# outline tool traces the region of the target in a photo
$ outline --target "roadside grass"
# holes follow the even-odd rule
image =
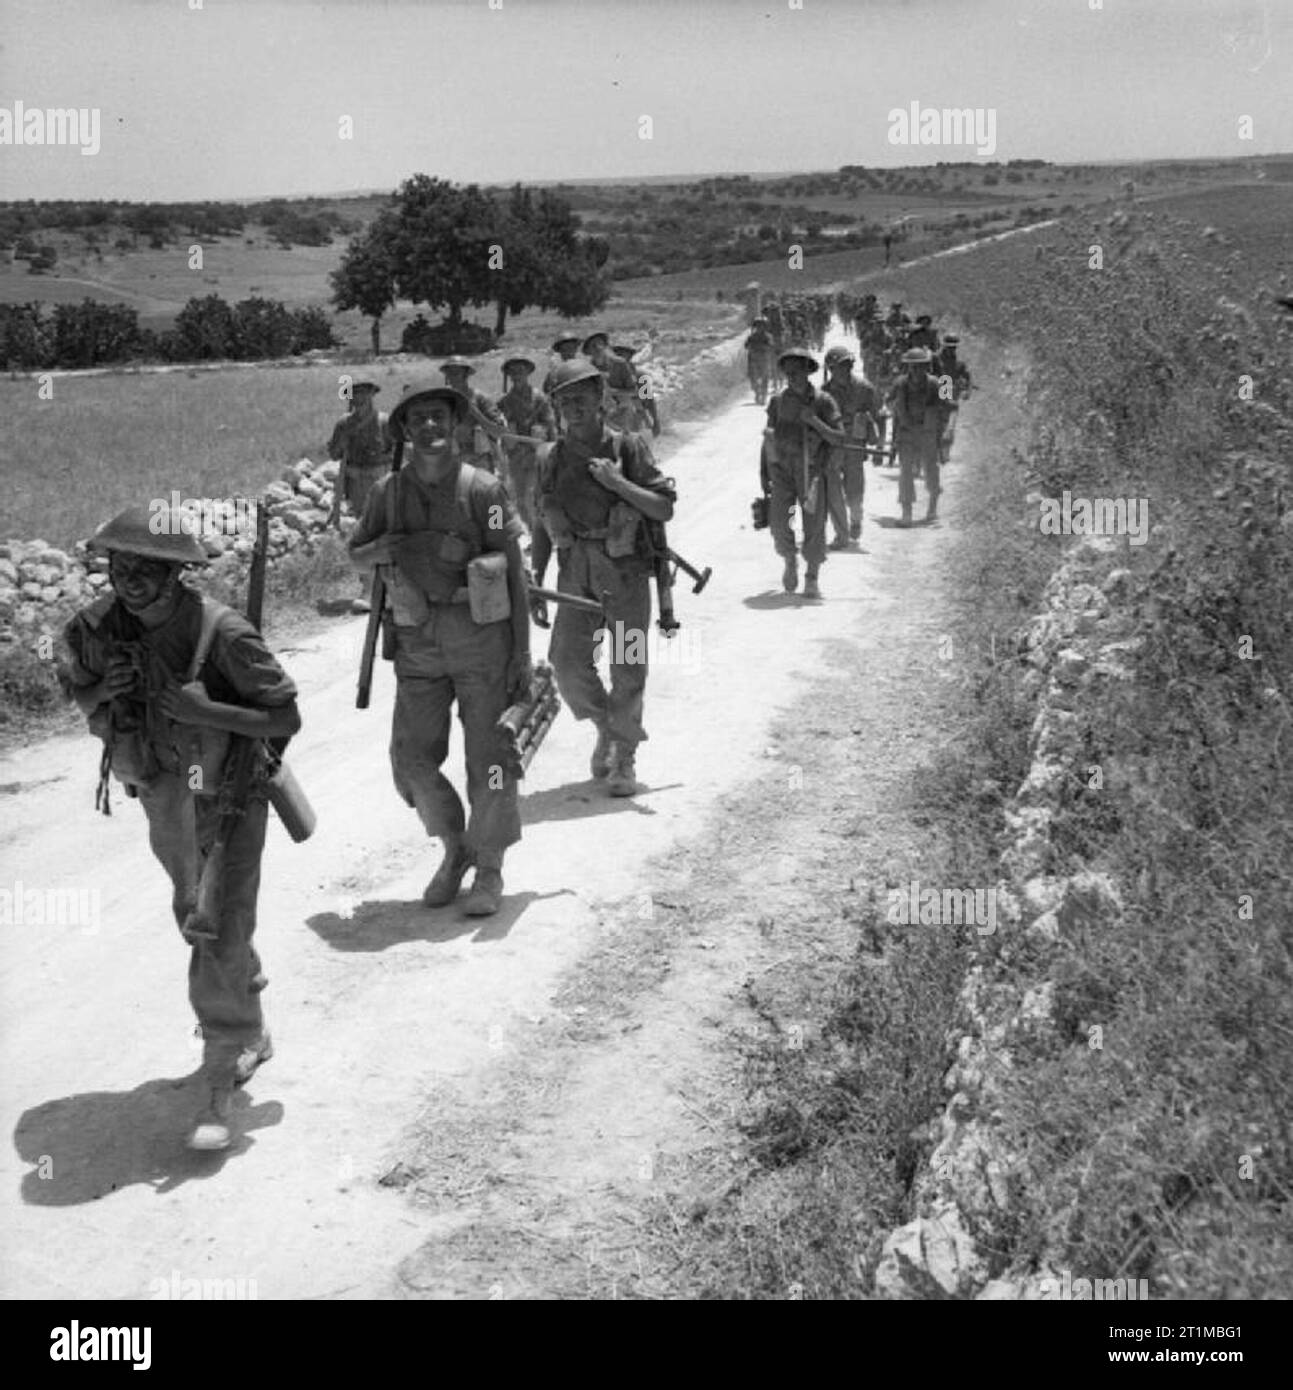
[[[992,419],[999,447],[977,472],[947,573],[953,643],[962,677],[942,713],[945,747],[915,784],[911,816],[925,830],[919,875],[924,882],[995,882],[1004,802],[1023,779],[1034,712],[1014,634],[1034,612],[1066,542],[1039,533],[1037,494],[1146,498],[1153,527],[1147,545],[1122,550],[1136,637],[1135,679],[1092,687],[1077,710],[1084,751],[1061,800],[1052,836],[1056,874],[1088,866],[1111,874],[1123,898],[1119,922],[1075,924],[1051,956],[999,933],[976,948],[995,979],[1022,990],[1052,980],[1056,1036],[1016,1055],[993,1119],[1022,1166],[1017,1208],[993,1235],[992,1274],[1049,1268],[1149,1280],[1156,1298],[1279,1298],[1293,1283],[1289,1217],[1293,1180],[1293,868],[1290,864],[1293,583],[1288,470],[1293,438],[1293,386],[1279,371],[1293,335],[1235,256],[1205,254],[1201,228],[1153,214],[1117,212],[1100,227],[1054,229],[1043,246],[1004,243],[893,279],[900,296],[974,331],[979,377],[1007,376],[1012,409]],[[913,1216],[911,1182],[932,1149],[966,953],[949,935],[895,935],[873,904],[856,918],[857,959],[827,978],[810,968],[798,994],[771,1004],[756,987],[751,1000],[775,1031],[744,1046],[752,1109],[746,1128],[754,1170],[691,1222],[661,1228],[690,1288],[731,1298],[850,1298],[869,1294],[883,1233]],[[801,1048],[785,1046],[785,1019],[813,1018]],[[1109,252],[1105,274],[1088,270],[1089,245],[1098,237]],[[1100,791],[1088,786],[1092,763],[1108,774]],[[1238,389],[1245,374],[1259,383],[1253,401]],[[1103,1047],[1089,1047],[1091,1025],[1103,1027]]]

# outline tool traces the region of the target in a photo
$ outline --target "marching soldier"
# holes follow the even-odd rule
[[[326,447],[328,458],[339,460],[340,468],[335,483],[329,526],[339,528],[343,498],[355,517],[362,516],[369,489],[390,467],[393,448],[386,414],[375,409],[375,396],[381,388],[372,381],[359,381],[350,386],[351,411],[337,423]],[[351,611],[364,614],[370,610],[365,593],[352,600]]]
[[[327,446],[327,457],[340,461],[341,467],[336,481],[330,525],[337,525],[343,497],[355,516],[362,515],[368,492],[377,479],[389,470],[393,448],[387,416],[375,408],[375,396],[381,388],[373,381],[359,381],[350,386],[351,410],[336,424]]]
[[[502,767],[497,722],[513,697],[528,688],[531,676],[528,590],[519,541],[523,529],[501,480],[461,460],[458,428],[468,409],[464,396],[441,386],[408,394],[392,413],[391,428],[402,432],[410,450],[407,462],[373,489],[364,517],[349,540],[352,561],[365,569],[384,564],[396,638],[395,672],[397,687],[390,752],[394,783],[403,800],[417,811],[428,835],[441,839],[445,856],[422,896],[427,907],[453,903],[468,870],[475,865],[475,879],[463,909],[468,916],[489,916],[499,909],[503,889],[502,866],[505,850],[521,837],[516,782]],[[452,707],[456,700],[464,734],[469,814],[441,769],[448,753]]]
[[[827,478],[832,443],[844,443],[838,406],[830,395],[815,390],[808,377],[819,368],[816,360],[806,349],[789,348],[780,355],[778,365],[788,384],[768,402],[764,449],[769,488],[769,524],[776,553],[784,558],[783,587],[793,593],[798,585],[798,570],[791,514],[796,504],[802,508],[804,532],[802,550],[805,566],[804,596],[813,599],[821,598],[818,570],[826,557]]]
[[[613,353],[627,363],[634,376],[636,384],[635,421],[629,428],[640,430],[645,422],[651,427],[653,437],[658,437],[661,432],[657,404],[646,376],[633,362],[639,350],[631,345],[623,344],[611,347]]]
[[[907,347],[927,347],[933,354],[937,351],[939,344],[938,334],[932,324],[932,316],[928,314],[917,315],[916,325],[907,336]]]
[[[928,497],[926,521],[935,521],[940,490],[939,442],[948,414],[947,405],[941,397],[938,380],[931,372],[932,356],[927,348],[910,348],[903,355],[902,361],[906,370],[895,382],[889,399],[894,421],[894,437],[900,465],[899,495],[903,525],[910,525],[915,497],[915,475],[920,472],[924,477]]]
[[[597,368],[603,378],[606,401],[605,423],[609,428],[625,431],[636,431],[641,428],[643,411],[650,420],[653,436],[659,436],[660,428],[654,400],[641,390],[641,378],[628,362],[611,351],[608,334],[598,331],[585,338],[581,349]],[[559,389],[554,382],[554,391]]]
[[[752,320],[751,331],[743,344],[747,355],[747,372],[754,394],[756,404],[762,405],[766,403],[768,389],[772,368],[773,344],[766,317],[761,315]]]
[[[537,584],[541,584],[553,547],[558,553],[558,590],[602,603],[604,617],[565,605],[556,614],[549,651],[561,695],[577,720],[592,719],[598,732],[589,768],[595,779],[605,778],[611,796],[630,797],[637,792],[635,751],[647,737],[642,721],[647,668],[647,638],[651,617],[651,545],[645,522],[665,523],[671,518],[676,497],[673,482],[659,473],[646,440],[640,434],[615,432],[607,428],[603,380],[592,362],[570,362],[557,370],[553,393],[563,424],[558,442],[539,451],[538,507],[542,523],[534,538],[532,559]],[[597,633],[604,629],[610,644],[610,690],[606,690],[596,666]]]
[[[188,1139],[189,1148],[218,1151],[230,1146],[233,1090],[273,1055],[259,996],[266,983],[253,941],[267,814],[267,772],[259,740],[291,737],[301,728],[294,685],[252,624],[231,609],[204,599],[180,580],[183,569],[208,563],[203,548],[168,508],[142,507],[125,510],[99,529],[90,546],[108,555],[111,591],[74,615],[63,633],[68,653],[59,677],[104,744],[99,796],[107,813],[111,774],[146,813],[151,849],[173,882],[172,913],[190,950],[189,995],[203,1041],[203,1104]],[[231,736],[258,741],[250,795],[225,842],[219,919],[213,926],[196,919],[200,878],[223,819]]]
[[[942,346],[935,360],[935,373],[940,377],[940,388],[949,413],[939,444],[939,464],[948,464],[953,443],[960,402],[969,396],[972,387],[971,376],[968,366],[958,357],[959,335],[949,333],[943,337]]]
[[[842,447],[834,449],[829,480],[828,506],[835,534],[830,549],[843,549],[858,542],[862,532],[866,449],[879,436],[876,420],[880,406],[879,394],[870,382],[851,375],[855,357],[845,347],[835,347],[827,351],[825,359],[827,375],[823,390],[832,396],[840,410],[842,429],[855,447]]]
[[[475,372],[475,367],[463,357],[451,356],[443,362],[440,369],[445,378],[447,386],[471,402],[477,411],[496,425],[502,426],[504,421],[494,403],[486,394],[471,387],[467,378]],[[464,415],[458,426],[459,452],[464,461],[490,472],[498,473],[502,453],[496,450],[483,432],[479,432],[473,420]]]
[[[554,380],[556,373],[563,363],[573,360],[579,355],[581,339],[578,335],[569,334],[558,337],[552,344],[552,351],[558,355],[558,360],[547,373],[542,385],[542,393],[547,397],[551,398]]]
[[[530,382],[536,363],[526,357],[512,357],[503,363],[502,369],[508,389],[497,401],[497,410],[512,433],[550,442],[556,439],[556,423],[553,409],[546,396],[534,390]],[[534,451],[526,446],[505,446],[506,482],[520,515],[531,535],[535,529],[536,519],[534,490],[536,473]]]

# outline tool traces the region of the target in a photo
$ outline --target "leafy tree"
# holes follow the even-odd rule
[[[177,360],[205,360],[230,358],[236,355],[237,337],[235,316],[232,307],[218,295],[213,294],[202,298],[191,298],[177,316],[174,328],[174,349]]]
[[[455,329],[461,325],[463,307],[491,302],[494,290],[487,262],[496,222],[494,206],[475,184],[461,189],[449,182],[418,173],[406,181],[398,191],[392,219],[391,246],[396,294],[415,303],[446,309],[446,322]]]
[[[382,317],[393,308],[395,303],[394,216],[392,210],[383,210],[364,233],[350,242],[338,267],[330,276],[333,304],[340,311],[356,309],[372,320],[370,328],[373,354],[380,355],[380,326]]]
[[[75,368],[124,361],[140,353],[144,345],[136,311],[126,305],[101,303],[88,298],[80,304],[59,304],[53,311],[53,344],[57,366]]]

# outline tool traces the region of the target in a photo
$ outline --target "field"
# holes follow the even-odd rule
[[[34,379],[0,380],[0,403],[10,424],[0,445],[0,477],[6,491],[0,538],[44,539],[66,548],[125,505],[178,490],[185,496],[231,496],[258,492],[289,463],[305,455],[318,461],[341,409],[337,395],[339,372],[360,370],[335,363],[292,366],[239,365],[215,371],[184,371],[56,376],[51,401],[40,400]],[[702,348],[737,331],[742,313],[735,305],[653,304],[617,299],[597,320],[598,326],[640,345],[654,332],[655,354],[669,362],[683,363]],[[505,347],[477,358],[476,384],[489,395],[501,392],[501,360],[514,353],[526,352],[543,367],[550,356],[549,344],[559,330],[591,331],[592,323],[570,323],[554,315],[520,315],[510,328]],[[438,384],[442,380],[433,361],[398,356],[360,369],[382,385],[379,406],[389,409],[408,384]]]

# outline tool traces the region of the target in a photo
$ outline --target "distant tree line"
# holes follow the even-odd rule
[[[223,202],[136,203],[117,201],[35,201],[0,203],[0,245],[11,246],[35,232],[54,231],[81,235],[90,247],[112,238],[118,250],[134,249],[142,240],[155,250],[185,239],[210,240],[220,237],[242,235],[250,224],[260,225],[280,246],[329,244],[335,235],[349,235],[361,225],[358,220],[341,215],[322,198],[276,199],[253,205]]]
[[[159,332],[140,326],[136,309],[87,299],[79,304],[59,304],[46,311],[42,303],[0,304],[0,358],[6,370],[66,369],[137,362],[193,362],[213,360],[258,360],[290,356],[339,345],[326,313],[318,306],[292,310],[280,302],[253,297],[231,305],[215,294],[189,300],[170,329]]]

